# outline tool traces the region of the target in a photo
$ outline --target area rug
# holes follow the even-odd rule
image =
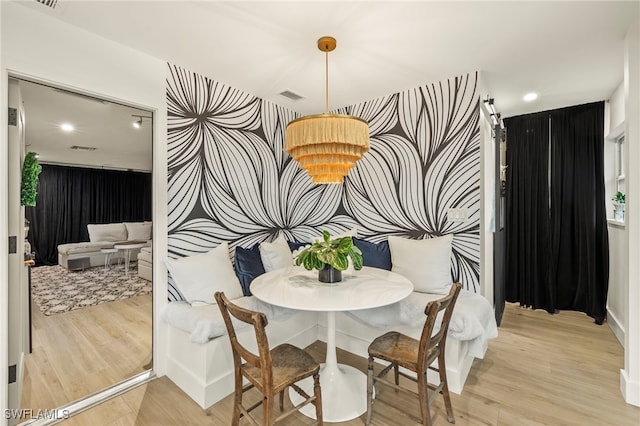
[[[152,283],[139,277],[136,268],[130,269],[127,277],[122,267],[113,266],[106,270],[102,267],[96,267],[76,272],[70,271],[59,265],[47,266],[33,267],[31,273],[31,288],[33,301],[37,304],[44,315],[50,315],[123,299],[131,297],[150,293],[152,289]]]

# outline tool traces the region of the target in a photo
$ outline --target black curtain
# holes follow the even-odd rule
[[[606,222],[604,176],[604,102],[600,102],[551,111],[551,201],[552,255],[549,275],[552,286],[556,289],[556,309],[583,311],[595,319],[596,323],[601,324],[605,320],[609,272],[608,235]]]
[[[505,227],[506,250],[505,293],[506,300],[510,302],[519,302],[523,305],[553,311],[553,292],[548,280],[549,219],[549,118],[547,113],[538,113],[506,119],[507,137],[506,163],[507,167]]]
[[[108,170],[49,165],[43,164],[39,180],[35,207],[27,207],[25,213],[30,223],[29,239],[32,249],[36,254],[36,264],[57,265],[57,248],[59,244],[89,241],[87,225],[91,224],[148,221],[152,219],[152,177],[150,173]]]
[[[530,307],[546,309],[549,313],[559,310],[574,310],[584,312],[601,325],[605,318],[609,268],[604,185],[604,102],[594,103],[504,119],[507,130],[507,192],[506,237],[507,241],[506,300]]]

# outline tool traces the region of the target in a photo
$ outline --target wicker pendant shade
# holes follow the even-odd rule
[[[287,125],[285,139],[285,149],[307,172],[315,184],[341,184],[349,171],[369,148],[369,130],[367,122],[359,118],[346,115],[328,113],[328,52],[334,50],[336,46],[336,40],[330,37],[324,37],[318,40],[318,48],[327,54],[326,93],[326,106],[324,114],[306,116],[293,120]]]

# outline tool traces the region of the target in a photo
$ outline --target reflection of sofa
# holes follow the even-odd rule
[[[137,255],[138,267],[138,275],[145,280],[152,281],[152,247],[142,247]]]
[[[106,253],[102,253],[101,250],[113,248],[117,244],[144,242],[150,245],[151,235],[151,222],[125,222],[123,223],[97,224],[91,224],[87,225],[90,241],[74,243],[62,244],[58,246],[58,264],[69,269],[82,269],[86,267],[101,266],[105,264]],[[137,254],[139,250],[132,250],[131,255],[132,259],[136,259]],[[113,262],[117,261],[121,254],[117,253],[111,257]]]

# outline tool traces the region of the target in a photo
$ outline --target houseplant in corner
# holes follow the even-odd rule
[[[37,154],[33,152],[28,152],[24,159],[22,171],[21,190],[21,204],[25,206],[36,206],[36,199],[38,180],[39,175],[42,170],[37,158]]]
[[[624,193],[619,190],[612,199],[614,206],[614,220],[624,220],[625,205],[626,201],[626,197]]]
[[[316,269],[319,271],[318,278],[320,282],[329,283],[334,283],[342,280],[342,272],[348,268],[349,264],[349,257],[352,261],[355,270],[361,270],[363,263],[362,251],[353,244],[352,236],[348,236],[331,239],[329,231],[323,231],[323,240],[315,242],[310,246],[301,251],[297,256],[295,261],[296,265],[301,265],[308,270]]]

